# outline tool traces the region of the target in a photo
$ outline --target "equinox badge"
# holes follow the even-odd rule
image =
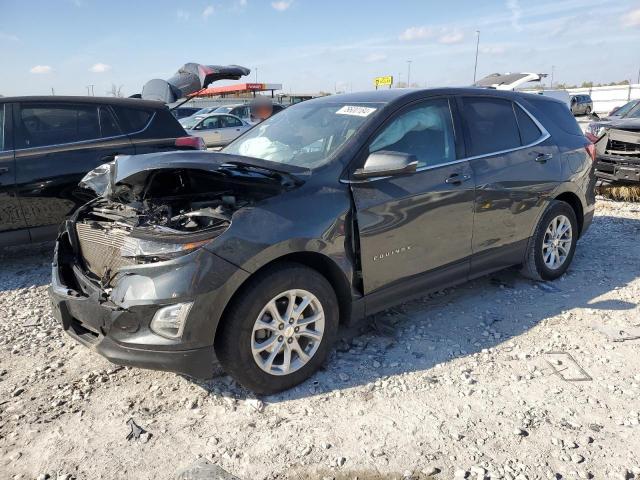
[[[405,246],[389,251],[373,256],[373,260],[374,262],[399,254],[407,252],[413,247],[410,245],[406,246]]]

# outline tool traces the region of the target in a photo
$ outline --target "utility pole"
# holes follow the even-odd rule
[[[410,79],[411,71],[411,66],[412,60],[407,60],[408,69],[407,80],[407,87],[411,87]]]
[[[478,61],[479,45],[480,31],[476,30],[477,41],[476,44],[475,62],[474,67],[474,74],[473,81],[474,85],[476,83],[477,67]]]
[[[553,89],[554,77],[554,73],[555,67],[556,66],[552,65],[551,70],[551,82],[550,89]]]
[[[87,96],[95,96],[94,93],[94,87],[95,85],[91,84],[93,85],[90,85],[86,86],[87,90]],[[91,92],[88,90],[91,89]]]
[[[90,86],[86,86],[87,92],[87,96],[88,96],[90,95],[89,88],[90,90]]]
[[[257,85],[258,81],[258,67],[256,67],[255,70],[255,82]]]
[[[51,88],[52,96],[55,96],[54,88],[52,86]]]

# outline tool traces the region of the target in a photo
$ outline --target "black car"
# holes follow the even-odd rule
[[[195,138],[184,138],[187,134],[163,103],[136,99],[85,97],[44,96],[40,97],[0,97],[0,246],[4,246],[55,239],[58,227],[65,218],[94,195],[78,186],[78,182],[89,171],[120,154],[138,154],[190,148],[203,148],[202,142]]]
[[[269,393],[288,388],[308,378],[326,358],[340,323],[350,323],[405,300],[514,265],[521,265],[525,275],[536,280],[552,280],[562,275],[571,264],[577,241],[591,223],[594,211],[593,145],[586,140],[565,104],[542,96],[494,90],[467,89],[391,90],[323,97],[295,105],[255,126],[220,152],[181,152],[124,157],[94,173],[84,182],[101,196],[78,210],[60,232],[53,262],[51,294],[54,313],[69,334],[114,362],[208,377],[216,360],[241,383],[256,392]]]

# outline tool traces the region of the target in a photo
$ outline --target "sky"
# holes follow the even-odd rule
[[[95,95],[104,95],[116,84],[126,96],[140,92],[144,83],[151,78],[169,78],[183,63],[192,62],[214,65],[239,64],[251,69],[250,82],[282,83],[284,92],[304,93],[372,90],[374,76],[393,75],[396,79],[423,87],[472,84],[476,46],[476,30],[480,31],[478,78],[494,72],[524,71],[550,74],[553,68],[555,82],[578,84],[584,81],[605,82],[638,79],[640,67],[640,1],[620,0],[537,0],[434,1],[420,0],[159,0],[144,2],[113,0],[0,0],[0,95],[66,94],[83,95],[92,84]]]

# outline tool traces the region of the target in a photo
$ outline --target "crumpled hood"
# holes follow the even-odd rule
[[[605,125],[607,128],[623,130],[634,131],[640,131],[640,118],[625,119],[612,120]]]
[[[303,168],[252,158],[216,152],[188,151],[174,151],[168,152],[137,155],[121,155],[116,157],[114,161],[103,164],[91,171],[82,178],[79,185],[92,191],[97,195],[106,198],[111,198],[118,187],[125,186],[132,187],[145,184],[148,178],[155,172],[162,170],[199,170],[213,172],[218,171],[224,166],[232,166],[236,164],[281,174],[286,176],[303,175],[309,171]]]

